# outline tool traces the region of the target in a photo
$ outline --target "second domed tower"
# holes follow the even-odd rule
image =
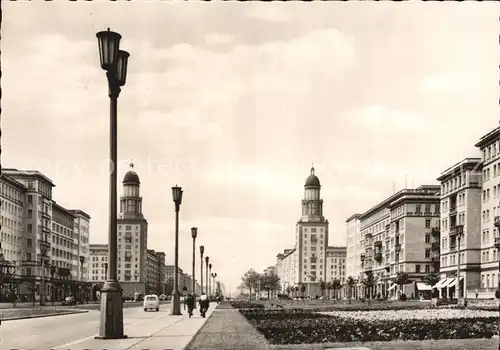
[[[123,186],[123,190],[122,195],[120,198],[120,217],[123,219],[132,219],[143,218],[142,209],[142,198],[140,195],[140,182],[139,177],[135,171],[133,163],[130,163],[130,170],[126,173],[122,182]]]
[[[323,220],[323,201],[321,198],[321,185],[319,179],[315,174],[315,169],[312,167],[309,175],[306,180],[304,187],[304,197],[302,201],[302,216],[311,219]]]

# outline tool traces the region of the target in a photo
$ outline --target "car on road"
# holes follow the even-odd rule
[[[152,309],[156,310],[158,313],[160,304],[159,299],[157,295],[146,295],[144,298],[143,306],[145,311]]]
[[[159,297],[159,299],[163,301],[163,300],[167,300],[167,296],[165,294],[161,294]]]
[[[62,305],[76,305],[76,300],[73,296],[69,296],[67,297],[62,301]]]

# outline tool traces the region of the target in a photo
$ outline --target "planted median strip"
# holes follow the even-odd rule
[[[33,318],[66,315],[80,313],[85,313],[89,311],[85,310],[71,309],[47,308],[29,309],[24,308],[22,309],[9,309],[0,311],[0,320],[3,321],[16,320],[20,319]]]

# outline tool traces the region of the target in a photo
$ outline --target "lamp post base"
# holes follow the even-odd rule
[[[174,292],[174,293],[172,296],[172,304],[171,315],[177,316],[182,315],[180,305],[180,296],[179,294]]]
[[[123,318],[123,310],[122,289],[117,281],[106,281],[101,291],[100,320],[99,335],[94,338],[97,339],[123,339],[128,337],[124,335]]]

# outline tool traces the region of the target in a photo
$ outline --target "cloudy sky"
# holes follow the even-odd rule
[[[168,262],[173,263],[174,211],[170,187],[178,183],[185,191],[181,212],[180,235],[180,265],[190,273],[191,255],[190,227],[199,226],[199,243],[204,245],[222,281],[234,290],[242,274],[250,267],[260,270],[274,263],[278,252],[293,245],[295,225],[300,215],[304,181],[313,162],[322,183],[325,213],[330,222],[331,244],[345,244],[345,218],[356,212],[362,212],[392,193],[394,184],[401,190],[407,173],[408,185],[433,184],[440,172],[465,157],[478,155],[473,145],[479,137],[498,125],[498,67],[499,57],[497,7],[496,3],[234,3],[5,2],[3,7],[2,38],[2,166],[40,170],[56,182],[55,199],[68,208],[80,208],[92,215],[91,242],[99,243],[107,241],[108,203],[108,180],[107,175],[109,111],[105,74],[99,67],[95,33],[108,27],[123,34],[122,48],[131,52],[128,80],[119,99],[119,137],[120,181],[132,158],[140,176],[145,215],[149,223],[149,248],[166,251]]]

